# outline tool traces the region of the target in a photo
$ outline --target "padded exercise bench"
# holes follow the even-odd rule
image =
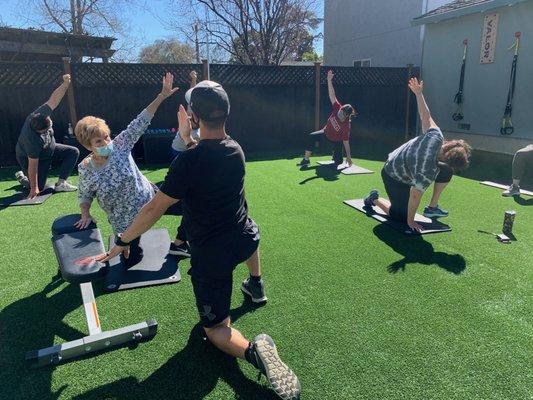
[[[59,266],[59,270],[64,280],[72,284],[79,284],[81,292],[88,327],[89,335],[79,339],[42,349],[28,352],[25,357],[33,367],[56,365],[67,360],[87,355],[93,353],[127,345],[133,345],[139,342],[151,340],[157,332],[157,322],[153,319],[136,324],[109,331],[102,331],[93,290],[92,282],[105,276],[109,270],[109,265],[95,261],[93,257],[105,252],[101,234],[94,223],[82,231],[74,227],[74,223],[80,219],[80,215],[75,214],[62,217],[55,220],[52,226],[52,242]]]

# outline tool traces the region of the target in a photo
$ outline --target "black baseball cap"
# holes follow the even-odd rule
[[[190,99],[189,103],[193,112],[201,119],[207,121],[214,121],[224,119],[229,115],[230,109],[230,105],[228,96],[226,92],[220,84],[213,81],[205,80],[200,82],[192,88],[190,95]]]

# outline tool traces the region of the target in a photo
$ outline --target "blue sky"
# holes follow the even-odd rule
[[[170,38],[178,36],[176,32],[164,26],[160,21],[158,16],[167,15],[168,0],[144,0],[145,5],[145,9],[132,10],[128,12],[127,18],[130,22],[132,30],[140,45],[143,45],[151,43],[158,39]],[[0,15],[0,22],[9,26],[26,28],[32,25],[26,23],[17,10],[21,3],[19,0],[0,0],[2,7],[2,11]],[[317,15],[323,18],[323,0],[317,1]],[[316,52],[322,55],[323,49],[323,45],[322,40],[318,40],[315,45]],[[324,30],[322,25],[317,33]]]

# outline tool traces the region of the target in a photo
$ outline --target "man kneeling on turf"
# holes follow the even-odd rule
[[[471,151],[470,146],[463,140],[444,141],[442,132],[431,116],[423,95],[423,82],[413,77],[409,82],[409,87],[416,95],[419,113],[424,134],[409,141],[388,155],[388,159],[381,172],[382,177],[389,201],[380,197],[377,190],[373,189],[364,201],[366,207],[376,206],[380,208],[392,218],[405,223],[414,231],[420,232],[422,228],[414,219],[423,194],[430,185],[435,181],[433,194],[430,204],[424,209],[424,216],[431,218],[448,216],[448,212],[439,208],[438,202],[443,191],[452,178],[454,171],[468,168]]]
[[[338,100],[336,96],[332,81],[334,76],[333,71],[329,70],[327,74],[328,92],[330,100],[332,104],[332,111],[325,127],[318,131],[313,132],[309,134],[309,143],[302,160],[299,165],[303,167],[310,165],[310,157],[312,154],[312,149],[317,141],[323,142],[325,137],[333,149],[333,160],[336,165],[342,164],[343,160],[343,145],[346,152],[346,161],[348,166],[352,166],[350,143],[351,118],[357,114],[354,108],[349,104],[342,105]]]
[[[250,271],[250,277],[243,282],[241,290],[255,302],[266,302],[262,280],[258,250],[260,236],[258,227],[248,215],[248,210],[244,189],[245,165],[244,155],[240,145],[225,133],[225,123],[230,109],[228,96],[220,84],[210,81],[202,81],[191,92],[190,105],[193,113],[189,119],[184,108],[180,105],[179,118],[179,131],[188,149],[173,161],[163,184],[152,200],[145,205],[132,223],[118,239],[115,246],[102,261],[106,261],[127,249],[130,243],[153,226],[170,206],[181,200],[183,204],[183,221],[190,245],[191,255],[191,268],[189,272],[201,320],[208,338],[219,349],[235,357],[245,359],[267,376],[275,392],[283,399],[299,399],[300,385],[297,376],[280,360],[273,340],[266,334],[258,335],[252,343],[232,326],[229,318],[234,268],[245,261]],[[198,145],[191,137],[191,119],[199,123],[201,135]]]

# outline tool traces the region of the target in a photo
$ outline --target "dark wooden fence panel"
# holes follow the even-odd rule
[[[315,67],[287,67],[223,65],[210,65],[211,79],[219,81],[227,90],[231,103],[231,113],[227,127],[230,134],[238,140],[246,151],[271,150],[304,147],[308,132],[314,131]],[[160,89],[162,74],[172,72],[180,91],[161,106],[152,123],[153,128],[167,128],[176,126],[176,113],[178,105],[184,103],[184,95],[188,87],[189,72],[194,69],[202,80],[202,66],[197,64],[187,65],[139,64],[72,64],[72,73],[78,119],[88,114],[105,118],[114,134],[121,131],[156,95]],[[364,68],[334,67],[337,96],[341,102],[354,104],[360,115],[353,120],[353,146],[357,145],[357,137],[365,137],[396,144],[403,141],[405,133],[407,68]],[[62,64],[38,63],[0,63],[0,165],[14,162],[14,148],[22,125],[27,115],[46,100],[60,82],[63,69]],[[61,141],[68,128],[68,107],[65,99],[53,116],[56,138]],[[328,67],[321,67],[320,124],[324,126],[331,109],[325,79]],[[414,132],[416,121],[416,104],[411,100],[410,132]],[[142,154],[141,149],[137,148],[136,155]]]

